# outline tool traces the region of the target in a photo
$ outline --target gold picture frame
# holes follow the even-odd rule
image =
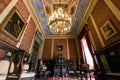
[[[57,45],[57,52],[62,52],[63,50],[63,45]]]
[[[13,39],[13,40],[18,41],[20,39],[23,32],[25,28],[26,24],[26,22],[22,16],[16,8],[13,8],[10,12],[6,18],[0,26],[0,31],[4,33],[6,35]]]
[[[114,36],[117,32],[115,28],[109,20],[104,23],[106,24],[103,24],[103,25],[100,29],[103,35],[106,40]]]

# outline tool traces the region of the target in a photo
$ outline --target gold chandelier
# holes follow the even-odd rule
[[[48,19],[48,23],[50,31],[54,34],[68,34],[66,33],[70,32],[72,24],[72,18],[69,16],[71,15],[69,15],[65,12],[62,11],[64,10],[60,7],[59,9],[58,7],[58,10],[53,12],[52,14]]]

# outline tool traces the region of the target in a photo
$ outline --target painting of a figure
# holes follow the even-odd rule
[[[6,25],[4,29],[16,38],[18,38],[19,35],[21,30],[22,30],[24,24],[18,15],[15,13],[9,21],[7,25]]]
[[[106,36],[110,36],[114,31],[112,29],[109,24],[107,26],[103,28],[104,32],[105,30]]]
[[[17,40],[19,40],[21,35],[22,35],[23,29],[24,31],[25,24],[26,24],[24,20],[18,11],[14,8],[8,15],[4,22],[3,22],[2,26],[2,30],[1,31],[5,33],[7,35]]]
[[[108,39],[114,36],[117,32],[115,28],[115,25],[114,27],[110,21],[108,21],[100,28],[101,30],[101,31],[103,34],[106,40],[107,39]]]
[[[58,45],[57,48],[58,53],[59,51],[63,51],[63,45]]]

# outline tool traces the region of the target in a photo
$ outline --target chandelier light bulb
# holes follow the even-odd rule
[[[51,16],[48,18],[48,22],[50,31],[54,34],[61,34],[59,35],[64,34],[68,34],[66,33],[70,32],[71,27],[72,23],[72,19],[65,11],[64,13],[62,8],[58,8],[58,10],[53,12]]]

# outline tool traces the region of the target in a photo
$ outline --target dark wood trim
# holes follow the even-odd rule
[[[3,41],[4,40],[0,40],[0,46],[4,48],[8,48],[10,50],[15,50],[16,49],[17,51],[18,48],[8,43]]]
[[[116,41],[116,42],[112,44],[101,49],[102,50],[95,51],[95,55],[96,54],[102,53],[101,52],[106,50],[115,46],[118,47],[120,46],[120,41]]]

